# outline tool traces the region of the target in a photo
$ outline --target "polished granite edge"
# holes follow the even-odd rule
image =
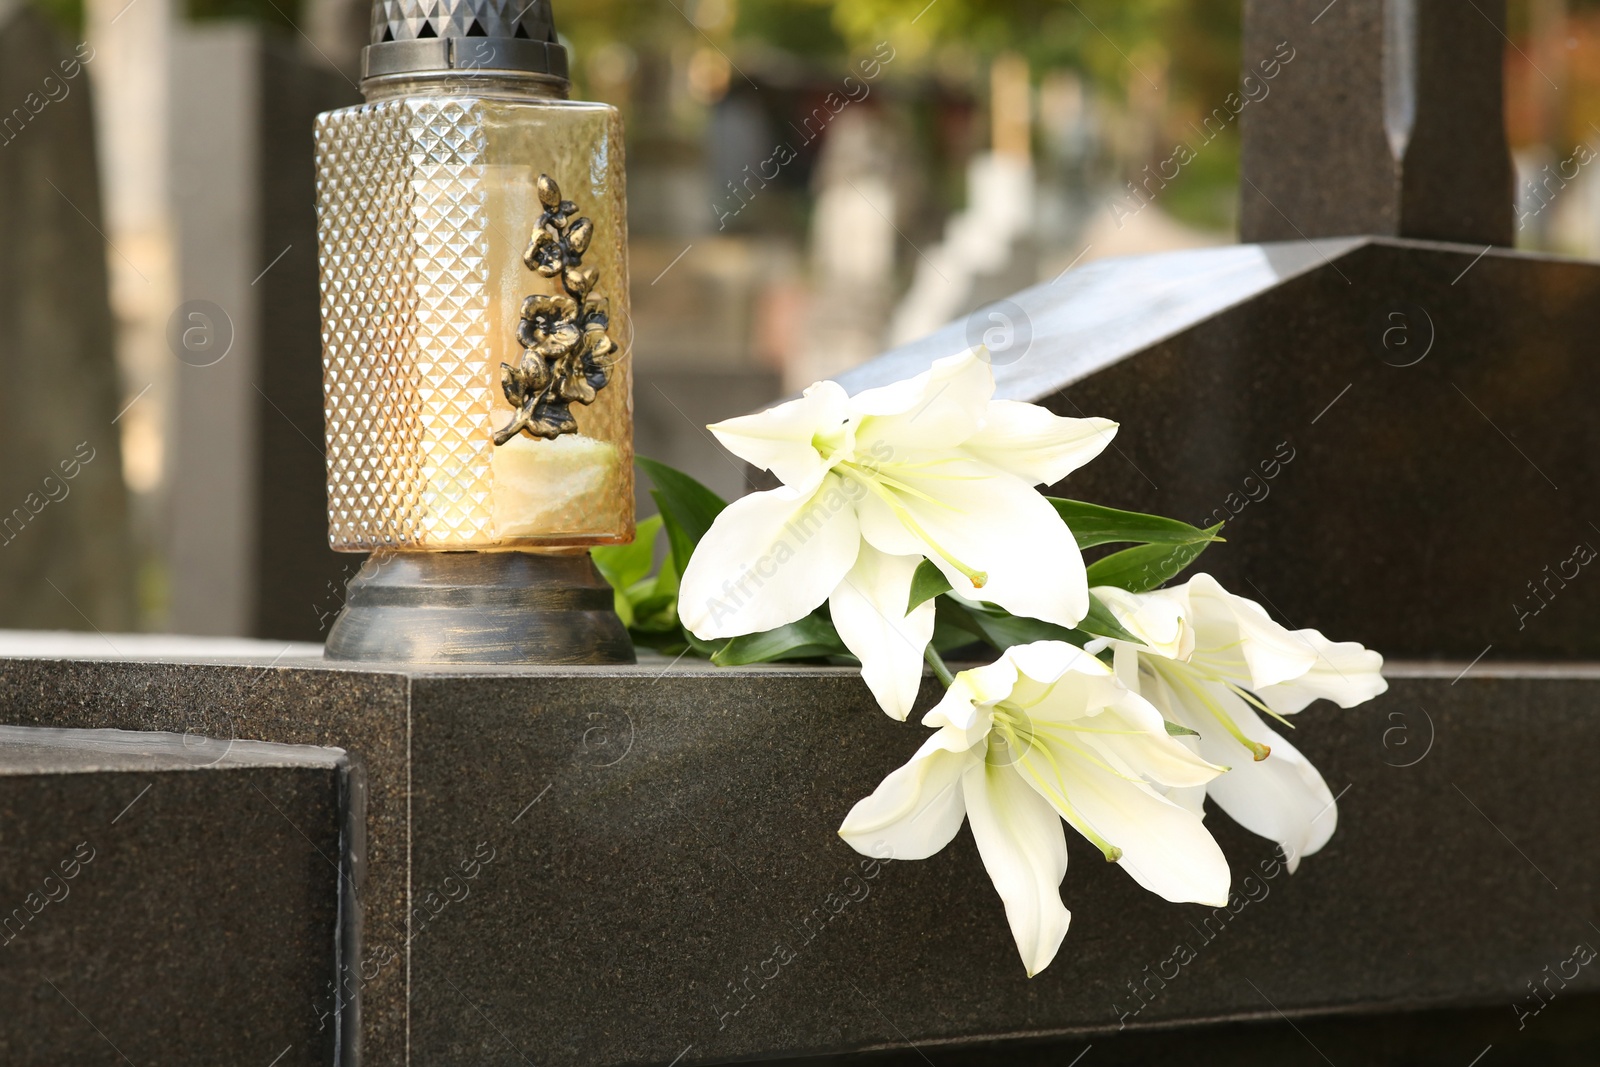
[[[447,666],[386,663],[353,664],[310,657],[283,657],[196,659],[85,657],[50,655],[0,655],[0,670],[8,663],[48,663],[190,668],[270,668],[275,671],[299,671],[319,674],[405,679],[436,678],[579,677],[589,679],[613,677],[620,679],[657,678],[670,674],[682,678],[753,678],[858,677],[859,669],[852,666],[778,663],[720,667],[699,659],[675,660],[643,653],[638,664],[587,666],[557,665],[498,666],[462,665]],[[1506,662],[1443,660],[1394,660],[1386,663],[1382,674],[1389,679],[1537,678],[1542,679],[1600,680],[1600,661],[1546,662],[1518,661]],[[957,671],[980,664],[951,661],[950,667]]]
[[[0,775],[50,773],[96,773],[106,771],[182,771],[252,767],[345,769],[350,761],[343,749],[327,746],[295,745],[239,739],[225,741],[174,732],[0,725]]]

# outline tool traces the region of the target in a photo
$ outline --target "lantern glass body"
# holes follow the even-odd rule
[[[316,125],[317,188],[323,324],[330,542],[338,550],[548,550],[631,541],[633,534],[631,352],[622,135],[616,109],[530,90],[526,79],[481,74],[395,78],[387,84],[367,84],[368,103],[320,115]],[[547,319],[532,334],[522,315],[527,297],[564,297],[563,276],[546,277],[525,265],[523,255],[544,209],[537,189],[544,175],[593,227],[580,266],[594,275],[592,294],[607,301],[604,329],[615,347],[591,402],[566,405],[577,430],[546,439],[522,433],[497,446],[494,433],[512,423],[516,412],[502,385],[502,365],[521,366],[528,342],[549,340]]]

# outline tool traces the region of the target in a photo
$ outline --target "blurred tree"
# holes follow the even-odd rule
[[[1133,56],[1154,46],[1171,57],[1175,88],[1181,92],[1203,89],[1227,91],[1236,79],[1240,0],[932,0],[745,0],[745,7],[762,14],[741,17],[740,27],[761,28],[776,21],[772,13],[807,8],[828,10],[839,37],[848,47],[862,49],[886,40],[914,61],[934,62],[950,47],[968,50],[984,60],[1005,51],[1020,51],[1037,71],[1065,65],[1084,71],[1100,88],[1122,94],[1130,77],[1140,77]],[[797,38],[781,38],[794,47],[800,46]]]
[[[189,19],[235,18],[277,25],[292,32],[301,21],[303,0],[187,0],[182,9]],[[84,30],[84,0],[28,0],[49,17],[66,33],[74,39],[80,38]]]
[[[301,24],[304,6],[301,0],[186,0],[186,9],[188,17],[193,20],[230,19],[243,19],[281,27],[292,32]]]
[[[1114,111],[1110,167],[1136,174],[1144,165],[1167,157],[1190,121],[1210,112],[1238,85],[1241,0],[849,0],[741,0],[730,47],[781,49],[813,63],[837,68],[850,54],[868,52],[885,41],[896,50],[891,80],[904,83],[931,78],[947,92],[986,95],[988,62],[1003,52],[1018,52],[1028,59],[1036,78],[1057,67],[1081,71],[1095,96]],[[1208,148],[1204,160],[1176,187],[1167,208],[1184,220],[1211,227],[1228,225],[1237,177],[1237,131],[1230,131]],[[941,90],[924,85],[915,95],[930,107]]]
[[[1514,148],[1548,153],[1558,160],[1567,158],[1579,141],[1595,145],[1600,118],[1600,0],[1508,0],[1507,29],[1513,43],[1508,49],[1506,69],[1508,132]]]
[[[588,0],[580,4],[553,0],[555,22],[562,36],[570,40],[580,53],[586,54],[608,42],[621,40],[637,46],[659,40],[664,43],[693,34],[694,24],[691,18],[694,0]]]
[[[35,6],[56,24],[61,31],[75,41],[82,39],[84,22],[84,11],[83,0],[32,0]]]
[[[791,53],[824,61],[835,62],[846,54],[850,45],[841,32],[830,5],[809,0],[744,0],[739,9],[734,33],[742,40],[757,40],[779,46]]]

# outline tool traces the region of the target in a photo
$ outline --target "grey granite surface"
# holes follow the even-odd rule
[[[1190,140],[1198,152],[1233,110],[1241,132],[1241,234],[1244,241],[1283,241],[1353,234],[1380,234],[1476,244],[1512,245],[1515,196],[1502,90],[1506,35],[1506,0],[1246,0],[1243,6],[1241,93]]]
[[[250,656],[235,648],[214,650],[234,663],[186,664],[165,661],[155,642],[141,647],[151,660],[129,661],[0,659],[0,718],[10,725],[158,731],[188,736],[193,747],[225,748],[232,739],[344,748],[358,764],[366,780],[366,868],[361,890],[361,917],[367,926],[393,926],[404,921],[408,881],[406,679],[387,674],[326,672],[318,658],[298,659],[295,648],[263,642]],[[405,1014],[403,983],[393,965],[380,968],[367,984],[372,993],[361,1001],[366,1050],[374,1063],[404,1062]],[[337,904],[337,885],[329,884],[333,904]],[[72,654],[83,655],[86,649],[73,643]],[[363,959],[349,961],[358,973]]]
[[[341,933],[340,855],[348,846],[345,753],[334,750],[164,734],[2,727],[0,739],[0,1062],[17,1065],[189,1063],[331,1064],[340,1035],[333,1005]]]
[[[849,806],[910,755],[926,731],[882,716],[852,670],[833,668],[716,669],[686,658],[631,667],[414,672],[400,668],[344,669],[264,655],[253,666],[0,660],[0,722],[161,729],[341,747],[366,766],[370,787],[363,943],[356,955],[365,1063],[682,1064],[897,1048],[952,1049],[1001,1038],[1098,1037],[1219,1020],[1476,1005],[1512,1013],[1528,984],[1599,936],[1590,924],[1600,868],[1592,754],[1600,745],[1600,667],[1392,664],[1390,694],[1349,712],[1318,705],[1299,716],[1296,739],[1341,796],[1341,827],[1330,845],[1292,876],[1270,872],[1273,846],[1211,816],[1246,896],[1230,918],[1158,901],[1076,841],[1063,893],[1075,919],[1058,961],[1028,981],[967,832],[928,862],[875,864],[849,850],[833,833]],[[1196,950],[1176,978],[1145,986],[1182,941]],[[1582,967],[1564,993],[1600,990],[1600,973]]]

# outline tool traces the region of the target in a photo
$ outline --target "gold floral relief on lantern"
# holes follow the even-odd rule
[[[558,279],[564,293],[527,295],[522,305],[517,338],[524,351],[518,366],[501,363],[503,394],[516,412],[511,422],[495,432],[495,445],[502,446],[519,434],[546,440],[579,432],[570,405],[591,405],[609,382],[618,347],[609,335],[609,300],[596,292],[597,273],[581,264],[595,232],[590,218],[574,217],[580,209],[573,201],[563,199],[558,185],[548,174],[540,174],[536,186],[542,211],[523,256],[524,265],[540,277]]]
[[[625,394],[618,409],[609,390],[629,391],[620,338],[600,271],[584,262],[597,238],[597,225],[566,197],[549,173],[539,173],[530,190],[538,212],[514,269],[527,280],[526,270],[548,290],[506,300],[516,318],[509,329],[520,349],[514,363],[504,356],[498,360],[498,389],[510,411],[495,405],[493,510],[496,533],[505,540],[531,538],[548,545],[595,541],[594,532],[616,530],[604,540],[626,540],[631,533],[631,451],[628,447],[630,405]],[[509,336],[495,347],[504,354],[511,346]],[[605,263],[613,258],[596,250]]]

